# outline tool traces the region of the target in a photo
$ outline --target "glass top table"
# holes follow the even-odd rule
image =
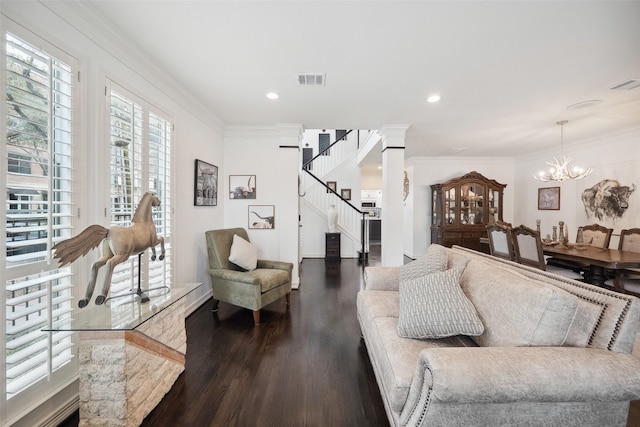
[[[97,305],[91,304],[85,308],[73,310],[71,316],[53,323],[50,327],[46,327],[41,330],[47,332],[70,331],[126,331],[135,329],[167,308],[178,302],[199,287],[202,283],[188,283],[186,284],[173,284],[171,288],[165,287],[159,289],[143,291],[150,300],[144,303],[140,296],[136,294],[121,296],[116,295],[107,300],[103,305]]]

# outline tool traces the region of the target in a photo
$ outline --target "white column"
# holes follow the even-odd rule
[[[404,263],[403,232],[404,227],[403,206],[403,183],[405,135],[409,125],[384,125],[379,131],[382,138],[382,194],[381,227],[381,258],[382,266],[399,266]]]
[[[279,174],[279,199],[278,204],[280,208],[276,214],[277,228],[279,232],[280,260],[293,263],[292,284],[293,288],[298,288],[300,280],[299,273],[299,211],[298,188],[299,166],[299,148],[303,133],[303,127],[299,124],[276,124],[279,135],[279,157],[274,173]]]

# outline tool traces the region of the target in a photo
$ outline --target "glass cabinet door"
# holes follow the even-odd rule
[[[489,220],[490,223],[493,223],[497,219],[497,216],[500,211],[500,194],[499,190],[489,189],[488,198],[488,213],[490,217],[493,217],[493,220]]]
[[[440,225],[442,224],[437,224],[438,214],[438,206],[439,208],[438,199],[438,193],[436,190],[432,190],[432,210],[431,208],[432,216],[432,225]]]
[[[460,216],[460,224],[483,224],[484,199],[485,189],[484,185],[473,183],[468,184],[464,184],[460,186],[461,207]]]
[[[455,188],[451,188],[444,192],[444,206],[445,224],[454,224],[455,220],[456,210],[456,195]]]

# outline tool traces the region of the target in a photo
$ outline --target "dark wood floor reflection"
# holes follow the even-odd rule
[[[260,327],[254,327],[251,312],[222,304],[218,314],[210,313],[210,302],[197,310],[187,319],[188,343],[186,370],[160,404],[144,421],[143,426],[338,426],[384,426],[388,424],[366,351],[360,339],[355,310],[355,297],[361,282],[361,269],[354,260],[345,260],[341,263],[325,264],[324,260],[310,259],[301,263],[301,287],[292,293],[291,306],[287,308],[283,299],[263,309]]]
[[[288,309],[283,299],[263,309],[261,326],[254,328],[251,312],[222,303],[218,315],[211,312],[211,300],[187,317],[187,346],[186,369],[159,405],[144,419],[143,426],[199,426],[249,427],[253,426],[302,427],[356,426],[387,427],[388,423],[373,372],[360,336],[355,309],[355,296],[362,283],[362,268],[355,259],[344,259],[339,263],[325,264],[323,259],[305,259],[301,265],[301,289],[292,292],[291,305]],[[640,426],[640,405],[636,402],[632,405],[628,426]],[[371,248],[369,265],[379,264],[379,248]],[[78,413],[63,423],[62,427],[78,426]]]

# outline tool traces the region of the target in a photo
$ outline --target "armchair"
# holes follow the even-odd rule
[[[255,325],[260,325],[260,312],[261,308],[284,296],[288,306],[290,303],[291,279],[293,264],[288,262],[264,260],[258,259],[257,266],[254,270],[249,271],[229,261],[234,234],[249,242],[248,234],[244,228],[232,228],[228,229],[210,230],[205,232],[208,254],[209,272],[214,302],[212,311],[216,312],[220,301],[252,310]]]

